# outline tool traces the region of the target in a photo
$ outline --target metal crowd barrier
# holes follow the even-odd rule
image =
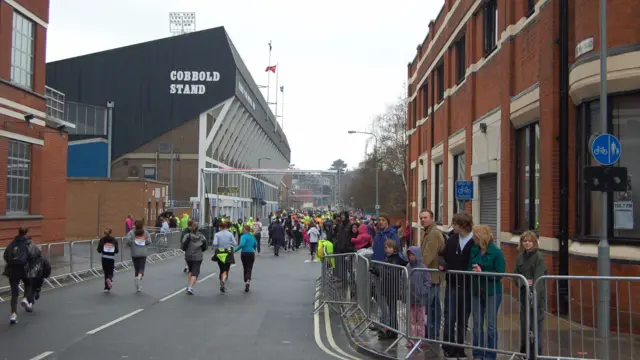
[[[43,256],[51,263],[52,271],[50,277],[45,280],[45,285],[50,288],[60,287],[67,283],[75,283],[102,276],[101,254],[96,251],[100,239],[64,242],[60,242],[37,245],[41,250]],[[181,231],[174,231],[167,233],[150,233],[152,243],[148,248],[147,264],[172,258],[181,255],[180,244]],[[119,252],[116,257],[115,271],[125,271],[132,267],[130,247],[126,244],[126,237],[117,237]],[[8,280],[5,276],[0,276],[0,302],[5,301],[10,291]],[[0,272],[5,268],[3,255],[5,248],[0,248]]]
[[[405,359],[425,350],[424,344],[432,344],[431,351],[452,350],[457,347],[465,349],[472,358],[496,357],[514,359],[632,359],[640,358],[640,310],[633,306],[633,294],[640,294],[640,277],[542,276],[532,286],[520,274],[456,271],[447,271],[435,295],[430,293],[432,287],[416,287],[425,277],[441,273],[432,269],[415,269],[409,272],[403,267],[369,260],[361,255],[351,254],[326,255],[322,262],[321,276],[318,280],[318,306],[315,313],[327,306],[344,318],[349,334],[357,338],[368,329],[388,329],[398,335],[383,352],[390,354],[397,352],[389,351],[403,339],[409,349]],[[610,332],[604,337],[597,330],[598,286],[609,286],[611,290],[610,309]],[[569,315],[556,315],[560,306],[559,281],[569,282]],[[441,318],[420,317],[437,304],[442,307]],[[425,334],[425,327],[434,321],[435,334]],[[494,295],[501,288],[501,296]]]
[[[532,324],[534,333],[538,334],[535,350],[537,359],[638,359],[640,355],[640,306],[634,306],[634,295],[640,293],[640,277],[557,276],[542,276],[535,282],[533,292],[534,308],[560,309],[560,281],[568,282],[568,313],[565,318],[549,316],[541,311],[533,312]],[[597,328],[598,314],[598,286],[605,286],[610,288],[610,301],[608,314],[610,319],[609,333],[600,334]]]

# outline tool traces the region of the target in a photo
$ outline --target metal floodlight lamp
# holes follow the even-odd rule
[[[357,132],[353,130],[349,130],[348,133],[350,134],[354,134]]]
[[[24,119],[27,124],[27,127],[31,128],[32,127],[31,122],[35,117],[35,115],[33,114],[26,114],[25,116],[24,114]]]

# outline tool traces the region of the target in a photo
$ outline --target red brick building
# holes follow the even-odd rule
[[[601,207],[598,194],[591,194],[582,187],[582,167],[592,163],[587,145],[591,134],[602,131],[599,125],[599,1],[591,0],[446,0],[441,12],[429,25],[428,33],[408,67],[409,101],[407,175],[411,185],[407,213],[416,228],[420,208],[431,208],[441,224],[448,225],[454,213],[464,209],[474,215],[475,222],[491,225],[508,260],[508,270],[513,267],[519,233],[529,229],[538,231],[551,273],[595,275]],[[640,163],[632,159],[640,153],[640,21],[640,7],[635,0],[608,0],[608,57],[609,129],[604,129],[620,138],[623,150],[619,165],[628,167],[631,182],[628,191],[615,193],[609,204],[612,275],[640,275],[640,217],[635,206],[640,204]],[[454,195],[455,180],[474,181],[474,201],[457,201]],[[630,204],[634,211],[626,216],[613,211],[619,203]]]
[[[67,136],[60,126],[66,123],[48,114],[47,101],[45,94],[45,57],[49,9],[49,0],[0,0],[0,246],[4,245],[15,236],[17,227],[22,225],[29,226],[32,238],[38,242],[60,241],[65,239]]]

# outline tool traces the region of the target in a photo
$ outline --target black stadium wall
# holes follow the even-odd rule
[[[46,84],[64,93],[67,101],[71,101],[104,107],[108,101],[115,101],[112,158],[117,159],[189,120],[197,118],[199,114],[235,95],[239,98],[278,147],[286,158],[290,159],[290,149],[279,127],[274,128],[274,116],[268,108],[257,86],[239,56],[223,27],[210,29],[48,63],[46,69]]]

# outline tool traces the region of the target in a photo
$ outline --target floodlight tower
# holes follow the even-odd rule
[[[170,32],[171,34],[178,35],[196,31],[196,12],[172,12],[169,14]]]

